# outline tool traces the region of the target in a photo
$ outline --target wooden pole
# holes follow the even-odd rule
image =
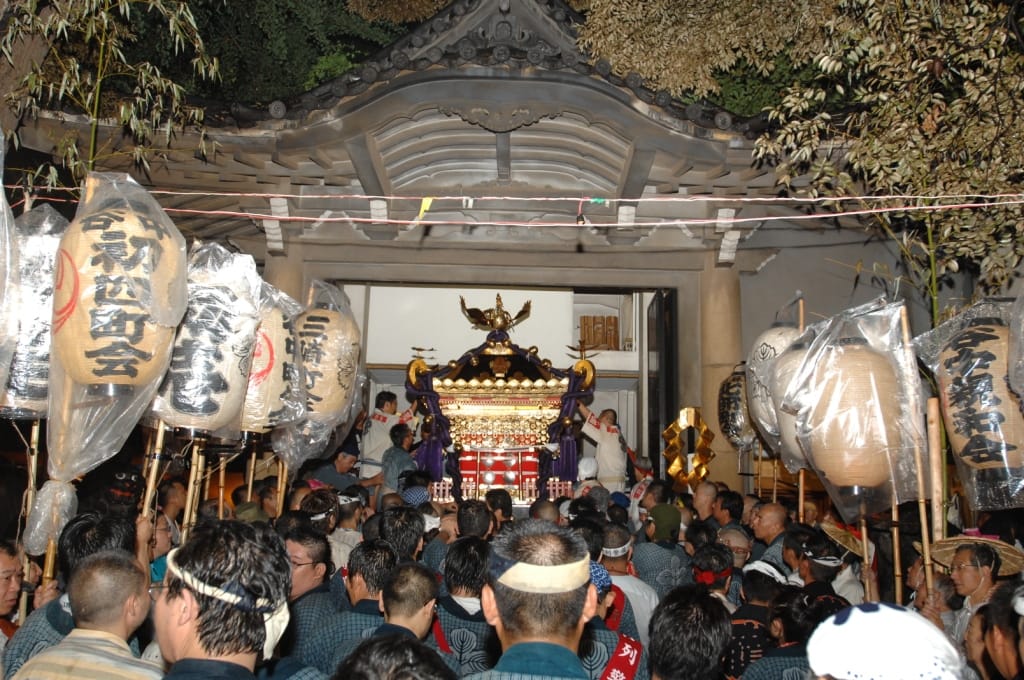
[[[247,476],[246,480],[247,484],[247,501],[252,503],[253,497],[254,481],[257,458],[261,452],[261,439],[257,436],[253,441],[253,447],[247,468]]]
[[[756,488],[757,494],[760,498],[763,489],[762,480],[762,468],[760,455],[761,447],[760,442],[756,442],[754,447],[752,448],[751,452],[756,470]]]
[[[898,507],[894,499],[892,508],[891,531],[893,547],[894,597],[895,602],[902,603],[903,599],[903,584],[902,565],[899,557],[901,554],[901,547],[899,527],[899,514]]]
[[[870,576],[871,566],[868,532],[866,517],[862,506],[861,516],[859,524],[861,535],[862,557],[862,579],[865,591],[865,601],[874,601],[878,599],[874,594],[872,586],[872,580]]]
[[[940,406],[938,398],[932,397],[927,400],[927,419],[930,481],[932,520],[932,534],[935,540],[944,539],[946,526],[945,515],[945,500],[943,496],[943,472],[945,456],[941,443]]]
[[[224,520],[225,500],[226,472],[226,459],[222,458],[219,465],[218,503],[218,519]]]
[[[773,479],[772,500],[773,504],[778,502],[778,495],[779,465],[778,458],[772,459],[773,467]]]
[[[287,482],[288,470],[287,465],[284,460],[279,458],[278,464],[277,509],[277,517],[280,517],[284,510],[285,498],[287,487]]]
[[[29,443],[26,451],[27,463],[27,484],[24,499],[23,513],[26,518],[34,506],[37,487],[38,463],[38,447],[41,425],[41,421],[37,419],[32,422]],[[19,623],[23,623],[28,615],[28,604],[29,592],[22,591],[19,598]],[[31,562],[28,554],[23,554],[23,571],[27,576],[31,568]]]
[[[190,472],[181,532],[182,536],[182,543],[186,540],[191,527],[195,520],[195,511],[197,504],[197,499],[200,493],[203,454],[202,456],[203,439],[193,439]]]
[[[144,451],[151,453],[154,449],[154,438],[155,434],[153,429],[146,429],[146,439],[144,447]],[[148,478],[149,474],[150,456],[146,455],[143,459],[143,465],[142,474],[143,478]],[[156,430],[158,431],[162,426],[161,421],[158,421]]]
[[[150,519],[154,513],[154,499],[159,478],[160,460],[163,456],[163,450],[165,434],[165,429],[163,421],[159,420],[156,426],[155,438],[150,440],[152,447],[146,457],[147,465],[146,483],[142,511],[143,518]]]
[[[927,592],[932,593],[933,582],[931,548],[931,543],[928,527],[926,500],[927,493],[924,480],[925,473],[920,439],[915,428],[915,434],[913,438],[914,458],[918,491],[918,504],[921,530],[923,563],[925,570]],[[910,367],[916,369],[917,364],[915,355],[911,345],[908,314],[905,305],[900,308],[902,338],[907,361]],[[910,386],[907,397],[911,403],[909,410],[913,417],[921,418],[921,411],[918,401],[919,387],[915,384]]]
[[[801,467],[798,472],[798,521],[803,524],[805,520],[804,501],[805,497],[806,469]]]
[[[43,572],[41,582],[41,587],[45,587],[56,578],[56,572],[57,543],[56,538],[52,537],[48,540],[45,556]]]

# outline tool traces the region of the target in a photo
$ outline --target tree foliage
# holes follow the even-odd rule
[[[893,201],[890,205],[926,208],[875,215],[874,222],[899,244],[914,282],[933,298],[933,319],[939,315],[935,300],[942,277],[966,264],[977,269],[981,285],[991,289],[1005,284],[1024,253],[1024,215],[1020,206],[991,197],[1021,193],[1024,183],[1024,62],[1018,16],[1009,13],[1006,5],[978,0],[960,3],[901,0],[844,0],[836,4],[837,14],[825,25],[824,43],[814,56],[815,80],[790,87],[781,105],[770,113],[778,128],[758,141],[756,156],[776,162],[779,182],[804,194],[835,196],[868,194],[913,196]],[[970,209],[935,209],[943,205],[984,204]],[[836,109],[837,94],[844,105]]]
[[[192,0],[191,4],[202,35],[217,36],[209,45],[209,51],[220,63],[221,79],[216,83],[195,83],[195,92],[212,99],[250,103],[268,102],[307,90],[348,70],[371,52],[397,38],[403,32],[394,25],[375,23],[344,9],[337,0],[303,0],[299,2],[282,2],[278,0]],[[159,51],[168,62],[169,45],[161,45]],[[181,69],[175,72],[181,78],[189,77],[187,70]]]
[[[87,116],[90,122],[89,140],[82,140],[70,132],[56,149],[64,166],[79,178],[98,160],[122,152],[109,142],[102,146],[98,137],[99,120],[114,117],[133,142],[128,152],[144,169],[160,138],[168,144],[176,128],[202,124],[203,110],[186,103],[184,89],[152,62],[131,60],[127,55],[130,47],[139,40],[132,17],[143,13],[155,18],[162,27],[175,55],[185,60],[199,77],[215,78],[218,63],[208,56],[187,3],[173,0],[52,0],[44,4],[34,0],[15,0],[10,3],[7,27],[0,44],[7,59],[30,36],[42,37],[49,46],[46,57],[25,75],[21,88],[7,95],[19,116],[37,114],[40,109],[62,110]]]

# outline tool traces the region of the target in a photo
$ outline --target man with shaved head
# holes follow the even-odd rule
[[[788,521],[788,514],[785,508],[779,503],[767,503],[755,509],[751,518],[751,522],[755,538],[767,546],[760,559],[771,563],[786,575],[790,574],[792,570],[783,559],[783,540]]]
[[[481,593],[481,605],[485,618],[495,629],[503,650],[502,656],[493,670],[469,676],[476,680],[509,677],[509,673],[524,678],[589,678],[577,655],[584,627],[597,611],[597,593],[590,581],[590,562],[587,546],[583,538],[569,529],[538,520],[514,522],[511,529],[496,535],[488,560],[488,577]]]
[[[41,680],[75,677],[80,678],[107,678],[114,680],[161,678],[164,672],[158,665],[135,657],[126,641],[147,617],[150,607],[148,574],[129,552],[117,550],[99,552],[85,558],[74,572],[68,584],[68,596],[75,627],[62,641],[29,659],[14,677]]]

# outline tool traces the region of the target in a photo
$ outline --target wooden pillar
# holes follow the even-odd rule
[[[305,279],[304,245],[293,242],[286,242],[284,255],[267,252],[263,277],[266,282],[281,290],[301,304],[306,304],[308,283]]]
[[[741,328],[741,306],[739,272],[735,265],[717,265],[717,251],[707,253],[700,279],[700,313],[701,409],[704,420],[716,435],[711,447],[718,454],[710,466],[710,477],[715,481],[722,481],[741,493],[746,489],[738,473],[738,453],[721,433],[718,417],[718,392],[720,386],[743,356]]]

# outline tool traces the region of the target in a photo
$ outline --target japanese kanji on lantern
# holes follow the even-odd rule
[[[73,515],[77,501],[72,481],[118,453],[152,399],[169,364],[172,337],[186,307],[186,252],[184,239],[158,203],[128,175],[92,173],[87,177],[76,217],[61,239],[55,267],[47,431],[49,479],[40,490],[26,526],[25,547],[30,554],[41,554]]]
[[[306,390],[306,416],[301,421],[275,429],[272,438],[274,451],[290,470],[296,470],[304,461],[322,454],[337,427],[346,421],[359,384],[358,368],[361,346],[361,334],[345,294],[341,289],[322,281],[312,281],[306,310],[295,320]]]
[[[17,342],[11,363],[5,390],[0,397],[0,415],[13,419],[37,419],[46,417],[47,405],[53,295],[54,262],[61,237],[69,222],[48,204],[43,204],[19,216],[14,224],[19,253],[19,273],[17,285],[17,304],[7,308],[18,324]]]
[[[974,510],[999,510],[1024,506],[1024,417],[1021,412],[1021,399],[1009,386],[1008,367],[1011,301],[1006,299],[985,299],[915,340],[919,353],[934,371],[938,383],[943,420],[967,500]]]
[[[170,365],[153,405],[154,413],[170,426],[212,432],[228,427],[237,430],[246,391],[250,360],[255,342],[258,317],[257,307],[262,283],[251,256],[232,253],[217,243],[193,244],[189,265],[189,302],[174,343]]]
[[[177,322],[169,312],[185,299],[185,281],[177,277],[185,264],[184,242],[179,233],[176,240],[160,217],[167,218],[154,200],[152,206],[121,199],[108,200],[102,176],[94,174],[87,179],[86,194],[75,218],[61,239],[56,266],[53,317],[53,348],[70,378],[78,385],[141,386],[162,378]]]
[[[260,319],[249,369],[246,393],[242,413],[241,428],[243,432],[264,433],[281,424],[298,420],[305,414],[305,404],[295,320],[303,308],[285,293],[264,282],[261,289]]]
[[[746,383],[747,379],[745,362],[741,362],[721,384],[719,389],[718,406],[719,427],[728,441],[740,452],[746,452],[754,445],[757,435],[753,427],[747,404],[747,396]]]

